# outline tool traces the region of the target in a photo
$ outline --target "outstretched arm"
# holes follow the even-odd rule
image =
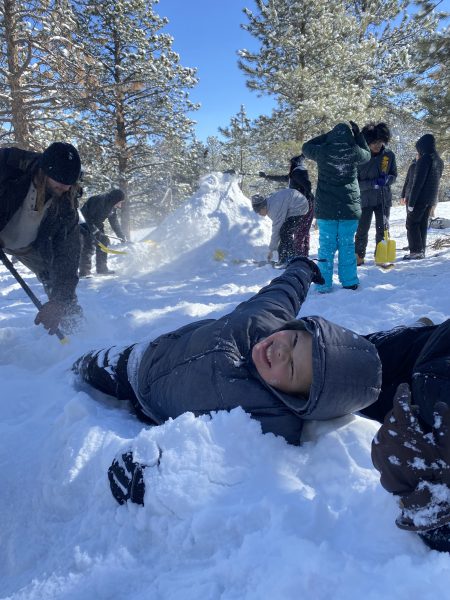
[[[324,282],[320,270],[314,262],[305,257],[298,257],[290,263],[283,274],[273,280],[253,297],[239,305],[228,318],[241,320],[242,325],[249,333],[252,339],[267,335],[290,320],[295,319],[307,295],[311,282],[318,283]]]
[[[109,224],[110,222],[111,227],[117,236],[122,239],[125,239],[122,229],[120,225],[116,210],[117,209],[113,209],[108,218]]]

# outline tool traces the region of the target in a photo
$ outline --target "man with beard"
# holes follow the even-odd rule
[[[73,145],[62,142],[53,142],[42,154],[13,147],[0,149],[0,247],[7,253],[13,256],[31,270],[43,285],[48,299],[36,315],[35,324],[42,324],[50,334],[55,334],[60,324],[67,333],[73,328],[82,313],[75,292],[78,281],[77,273],[80,249],[77,204],[79,189],[77,182],[80,176],[81,164],[78,152]]]

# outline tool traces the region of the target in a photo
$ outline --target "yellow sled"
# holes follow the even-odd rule
[[[375,263],[379,265],[384,265],[390,263],[394,263],[396,259],[396,243],[394,239],[390,239],[388,230],[384,230],[384,239],[377,244],[375,256]]]

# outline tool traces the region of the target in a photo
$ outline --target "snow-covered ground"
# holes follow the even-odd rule
[[[258,424],[240,409],[199,419],[188,413],[159,427],[146,428],[110,397],[79,387],[70,370],[71,363],[85,350],[152,337],[198,318],[222,316],[279,274],[269,266],[258,267],[244,260],[265,258],[271,222],[255,216],[233,177],[212,174],[203,179],[197,194],[150,235],[154,243],[136,243],[125,256],[112,257],[109,264],[118,271],[116,277],[81,280],[78,295],[85,312],[87,326],[64,346],[33,324],[35,309],[7,271],[0,267],[0,381],[0,597],[18,600],[189,599],[298,599],[319,600],[447,598],[450,582],[450,556],[428,550],[416,536],[395,528],[396,502],[380,486],[370,460],[370,443],[378,425],[354,415],[331,422],[308,424],[304,445],[295,448],[272,435],[262,435]],[[319,314],[362,333],[408,323],[425,314],[438,323],[449,317],[450,248],[420,262],[398,262],[397,268],[385,273],[373,265],[373,230],[366,265],[359,270],[362,285],[357,292],[336,288],[331,295],[319,295],[312,290],[300,314]],[[110,494],[106,473],[115,453],[131,444],[142,459],[155,464],[159,448],[163,449],[160,465],[146,470],[146,506],[118,506]],[[405,243],[404,206],[392,209],[392,232],[401,256]],[[25,268],[18,268],[42,300],[43,289]],[[436,214],[450,219],[449,203],[440,205]],[[449,231],[429,230],[429,242]],[[312,232],[312,258],[317,254],[317,232]]]

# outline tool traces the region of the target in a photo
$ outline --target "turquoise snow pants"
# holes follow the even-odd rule
[[[340,283],[345,287],[359,284],[359,280],[357,274],[357,269],[355,251],[355,234],[358,224],[358,220],[328,220],[318,219],[319,236],[318,265],[325,280],[325,284],[316,286],[319,292],[326,292],[331,291],[333,274],[334,258],[336,251],[338,252],[338,274]]]

